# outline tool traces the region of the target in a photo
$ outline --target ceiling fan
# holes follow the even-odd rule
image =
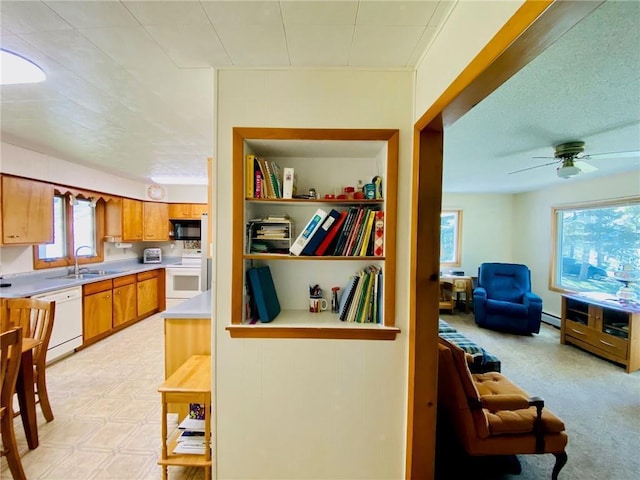
[[[601,158],[619,158],[635,156],[640,154],[640,151],[629,151],[613,152],[593,154],[584,154],[585,143],[581,141],[572,141],[556,145],[554,148],[554,157],[545,157],[539,156],[531,158],[549,159],[554,158],[553,162],[543,164],[525,168],[510,172],[508,174],[513,174],[534,169],[556,164],[560,164],[556,169],[558,177],[567,179],[583,172],[587,173],[598,169],[584,160]]]

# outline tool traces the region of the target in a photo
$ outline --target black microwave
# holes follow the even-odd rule
[[[173,227],[173,240],[201,240],[201,221],[197,220],[171,220]]]

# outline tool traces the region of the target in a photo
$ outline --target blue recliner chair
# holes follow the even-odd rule
[[[479,267],[478,276],[478,283],[473,294],[475,321],[481,327],[522,334],[539,333],[542,310],[542,299],[537,295],[531,292],[531,281],[529,268],[521,264],[495,263],[484,263]]]

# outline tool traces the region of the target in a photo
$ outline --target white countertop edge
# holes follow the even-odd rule
[[[178,305],[171,307],[160,313],[161,318],[180,319],[211,319],[212,314],[211,310],[212,306],[211,301],[212,294],[210,290],[208,290],[186,300]]]

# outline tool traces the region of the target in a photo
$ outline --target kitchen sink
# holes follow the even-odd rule
[[[121,273],[120,271],[98,270],[84,270],[77,274],[71,273],[54,277],[48,277],[54,279],[90,279],[108,275],[112,275]]]

